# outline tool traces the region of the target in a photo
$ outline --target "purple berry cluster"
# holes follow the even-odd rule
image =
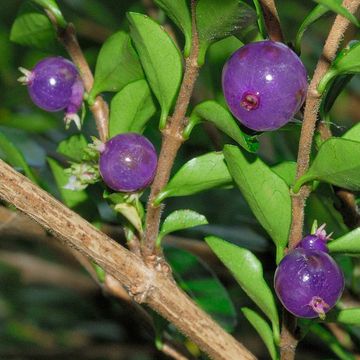
[[[76,66],[70,61],[62,57],[48,57],[37,63],[31,71],[21,68],[19,69],[26,75],[18,80],[27,85],[30,97],[37,106],[49,112],[53,112],[65,110],[65,122],[67,126],[73,120],[79,129],[80,127],[80,119],[77,114],[82,104],[84,91],[83,84],[79,76]]]
[[[274,282],[277,295],[283,305],[289,312],[298,317],[309,318],[319,317],[323,319],[328,311],[334,306],[341,296],[344,288],[344,278],[342,272],[337,264],[329,254],[326,244],[328,237],[321,226],[314,235],[308,235],[299,243],[297,247],[286,255],[282,260],[276,269]]]
[[[289,122],[300,109],[304,101],[307,88],[307,72],[299,57],[289,48],[281,43],[270,41],[263,41],[248,44],[235,51],[223,68],[222,85],[225,98],[231,112],[242,124],[251,129],[258,131],[267,131],[277,129]]]
[[[143,189],[151,183],[155,175],[157,164],[157,156],[155,148],[149,140],[143,136],[135,133],[120,134],[107,141],[104,147],[101,151],[99,165],[100,173],[105,183],[113,190],[121,192],[135,192]]]

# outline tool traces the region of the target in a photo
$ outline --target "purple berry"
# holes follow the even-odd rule
[[[145,188],[151,183],[155,175],[157,164],[157,156],[156,151],[152,143],[143,136],[135,133],[127,133],[125,134],[120,134],[107,141],[104,149],[101,153],[100,158],[99,167],[102,178],[107,185],[114,190],[121,192],[134,192]]]
[[[330,238],[331,234],[328,235],[325,230],[325,228],[326,224],[322,224],[317,230],[316,228],[315,234],[309,235],[303,238],[300,242],[296,247],[297,248],[307,249],[312,250],[317,250],[322,251],[328,253],[329,251],[326,243],[329,238]]]
[[[225,64],[222,76],[222,85],[225,98],[230,110],[237,119],[248,128],[258,131],[274,130],[289,122],[300,109],[304,101],[307,88],[307,72],[299,57],[289,48],[281,43],[270,41],[262,41],[245,45],[236,51]]]
[[[279,299],[285,308],[294,315],[298,317],[311,318],[319,317],[324,318],[326,313],[334,306],[342,294],[344,287],[344,278],[340,269],[332,257],[323,251],[302,249],[295,249],[285,256],[278,266],[275,275],[275,290]]]

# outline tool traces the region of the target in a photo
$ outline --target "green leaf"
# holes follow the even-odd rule
[[[69,208],[73,208],[78,206],[88,200],[88,197],[85,191],[74,191],[63,188],[67,184],[69,177],[65,172],[64,167],[63,169],[55,159],[47,158],[48,163],[51,169],[53,174],[62,199]]]
[[[54,117],[45,113],[46,112],[40,113],[33,112],[24,114],[25,113],[7,113],[4,109],[0,115],[0,125],[13,128],[21,129],[29,132],[38,133],[43,133],[52,129],[58,128],[61,123]]]
[[[65,28],[67,24],[62,14],[60,9],[57,4],[55,0],[31,0],[34,2],[45,9],[48,10],[52,13],[56,20],[58,26],[64,28]]]
[[[323,5],[327,7],[334,12],[346,18],[355,25],[355,26],[360,27],[360,23],[358,19],[343,6],[341,5],[341,1],[335,0],[314,0],[318,3]]]
[[[200,0],[197,2],[196,13],[196,20],[199,37],[199,58],[198,62],[201,66],[204,62],[207,49],[212,43],[233,34],[235,35],[241,32],[246,32],[249,28],[252,32],[257,21],[257,15],[253,8],[241,1],[237,0]]]
[[[248,135],[242,132],[238,125],[238,124],[229,111],[213,100],[208,100],[197,105],[193,110],[190,117],[189,123],[184,132],[184,137],[188,138],[194,126],[198,124],[203,120],[211,122],[220,130],[232,138],[240,145],[248,151],[253,152],[257,151],[259,144],[256,137]]]
[[[211,269],[202,261],[192,254],[184,250],[170,247],[164,248],[165,257],[171,266],[175,278],[179,286],[193,298],[198,305],[228,331],[232,331],[235,327],[237,318],[234,306],[225,288],[218,279]]]
[[[183,165],[178,171],[170,180],[166,187],[161,191],[154,203],[159,204],[166,198],[171,197],[192,195],[202,191],[218,187],[228,186],[232,184],[232,179],[224,161],[224,155],[220,152],[212,152],[207,154],[194,158]]]
[[[350,190],[360,190],[360,178],[359,174],[360,170],[360,142],[357,142],[341,138],[330,138],[322,144],[314,160],[309,169],[294,185],[293,190],[296,194],[299,191],[302,185],[308,182],[316,180],[326,182]]]
[[[328,7],[324,5],[320,4],[311,10],[311,11],[304,20],[301,25],[296,35],[295,42],[295,49],[298,54],[302,53],[301,52],[301,44],[302,38],[304,34],[308,27],[314,23],[330,10],[329,7]],[[341,5],[341,0],[340,3]]]
[[[22,170],[27,177],[33,182],[37,184],[39,183],[35,175],[27,163],[21,151],[3,134],[0,131],[0,152],[2,152],[5,157],[5,161],[12,165],[12,166],[18,170]]]
[[[359,326],[360,324],[360,308],[347,308],[349,309],[336,310],[331,312],[327,315],[326,320],[330,322],[335,322],[348,325],[352,325]]]
[[[160,127],[164,129],[168,115],[173,104],[182,79],[182,61],[181,54],[171,38],[162,27],[149,17],[142,14],[129,12],[128,19],[130,23],[131,36],[133,40],[150,86],[159,102],[161,107]]]
[[[293,161],[285,161],[271,167],[271,170],[274,172],[285,181],[288,186],[290,187],[294,184],[295,180],[296,174],[297,163]]]
[[[320,339],[337,355],[339,359],[344,360],[355,360],[355,357],[344,349],[336,338],[327,330],[322,326],[319,324],[313,324],[310,330],[316,337]]]
[[[263,277],[263,270],[261,262],[256,257],[254,254],[247,250],[230,243],[220,238],[212,236],[205,237],[207,243],[214,252],[224,264],[231,272],[245,293],[249,296],[271,321],[273,329],[275,341],[278,342],[279,336],[279,320],[274,298],[273,294]]]
[[[139,80],[129,84],[120,91],[111,101],[110,112],[109,133],[111,137],[121,133],[131,132],[142,133],[148,120],[155,114],[156,109],[149,86],[145,80]]]
[[[265,23],[263,12],[260,1],[258,0],[253,0],[254,5],[256,10],[257,16],[257,21],[259,29],[260,32],[263,39],[266,39],[267,37],[267,32],[266,28]]]
[[[86,149],[88,145],[87,141],[83,135],[81,134],[75,134],[66,139],[61,141],[59,144],[57,148],[57,152],[67,157],[73,161],[77,162],[81,162],[83,160],[84,150],[85,149]]]
[[[321,80],[318,85],[317,90],[321,94],[327,89],[336,76],[348,74],[355,74],[360,72],[360,41],[353,41],[348,44],[348,46],[339,53],[336,58],[331,65],[330,69],[328,71]]]
[[[270,354],[271,359],[275,360],[279,359],[273,336],[272,331],[270,327],[266,321],[257,313],[249,308],[243,307],[241,310],[243,314],[255,329],[265,344]]]
[[[206,217],[194,211],[190,210],[177,210],[168,215],[162,224],[160,232],[157,241],[157,245],[160,246],[163,237],[170,233],[181,230],[201,225],[208,224]]]
[[[350,128],[342,137],[344,139],[355,141],[356,141],[360,142],[360,123],[358,123]]]
[[[21,7],[11,29],[10,40],[18,44],[34,48],[45,51],[54,51],[58,48],[55,30],[50,21],[43,11],[39,10],[37,6],[29,2],[25,2]]]
[[[328,242],[328,247],[331,252],[336,253],[343,253],[359,255],[360,253],[360,228],[357,228],[335,240]]]
[[[105,91],[116,92],[120,91],[126,85],[134,81],[144,78],[143,71],[137,55],[131,43],[131,39],[129,35],[123,31],[118,31],[106,40],[101,49],[98,57],[95,71],[94,84],[89,96],[89,103],[93,102],[96,96],[100,93]]]
[[[185,57],[189,56],[190,52],[192,35],[192,30],[191,17],[188,5],[186,0],[153,0],[160,8],[164,10],[169,17],[179,28],[183,33],[185,37],[185,41],[184,52]]]
[[[237,146],[226,145],[224,149],[224,155],[230,172],[248,204],[256,217],[260,223],[272,238],[277,248],[277,263],[282,258],[283,251],[287,244],[291,221],[291,201],[289,189],[284,180],[273,172],[260,158],[248,155],[246,158]]]

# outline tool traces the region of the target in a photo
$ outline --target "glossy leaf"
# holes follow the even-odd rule
[[[237,0],[224,0],[220,1],[216,0],[200,0],[197,2],[196,13],[196,20],[199,37],[199,63],[201,66],[204,62],[206,52],[210,44],[221,39],[240,32],[247,32],[248,28],[253,29],[255,24],[257,27],[257,15],[253,8],[248,5],[244,2]]]
[[[14,167],[15,169],[23,171],[28,178],[35,183],[39,183],[35,175],[27,163],[22,152],[2,133],[0,131],[0,152],[5,156],[4,160]]]
[[[244,307],[245,308],[241,308],[242,313],[251,324],[260,336],[267,348],[271,357],[271,359],[275,360],[279,359],[276,347],[274,341],[272,330],[268,324],[259,314],[252,310],[248,308]]]
[[[69,208],[73,208],[78,206],[85,202],[88,198],[88,197],[85,191],[74,191],[63,188],[68,183],[69,175],[65,173],[65,169],[54,159],[48,158],[48,163],[51,169],[63,201]]]
[[[57,151],[58,152],[63,155],[67,157],[71,160],[76,162],[80,162],[83,160],[84,150],[85,149],[86,149],[88,144],[85,138],[82,134],[75,134],[66,139],[61,141],[58,146]]]
[[[279,320],[274,298],[273,294],[263,277],[263,270],[261,262],[257,259],[255,255],[246,249],[237,246],[217,237],[209,236],[205,238],[207,243],[214,252],[224,264],[231,272],[243,290],[256,304],[264,313],[269,318],[272,323],[274,333],[274,337],[278,342],[279,332]]]
[[[159,102],[161,107],[161,111],[160,128],[164,127],[169,113],[174,101],[182,79],[182,61],[181,54],[171,38],[161,26],[149,17],[145,15],[137,13],[128,13],[128,19],[130,23],[131,36],[133,40],[148,81],[151,88]]]
[[[109,133],[111,137],[121,133],[132,132],[141,133],[144,131],[147,121],[155,114],[156,109],[149,86],[145,80],[139,80],[129,84],[120,91],[111,101],[110,112]]]
[[[185,41],[184,54],[186,57],[189,56],[191,46],[192,32],[192,28],[190,11],[186,0],[153,0],[160,8],[164,10],[169,17],[179,28],[183,33],[185,37]]]
[[[330,68],[321,80],[317,88],[317,89],[321,95],[329,86],[329,85],[337,75],[338,76],[348,74],[355,74],[360,72],[360,41],[353,41],[348,44],[348,46],[339,53],[336,58],[332,63]]]
[[[304,34],[308,27],[310,26],[323,16],[325,14],[331,10],[326,6],[321,4],[320,4],[311,10],[311,11],[304,20],[301,25],[296,35],[295,42],[295,48],[296,52],[300,54],[301,52],[301,42]]]
[[[180,230],[190,228],[201,225],[208,224],[206,217],[194,211],[190,210],[177,210],[168,215],[164,221],[161,227],[157,242],[157,245],[160,246],[162,238],[170,233]]]
[[[340,323],[342,324],[359,326],[360,324],[360,308],[346,308],[348,309],[336,310],[334,311],[329,314],[326,319],[327,321]]]
[[[314,0],[318,3],[323,5],[327,7],[334,12],[346,18],[355,25],[355,26],[360,27],[360,21],[348,10],[343,6],[342,7],[341,1],[335,0]]]
[[[132,82],[143,78],[144,76],[140,62],[136,53],[132,45],[130,36],[125,31],[119,31],[108,38],[101,48],[97,61],[95,72],[94,83],[93,87],[89,95],[89,103],[93,102],[96,96],[100,93],[104,91],[118,92],[126,85]]]
[[[227,186],[232,184],[232,179],[230,174],[224,161],[224,155],[220,152],[213,152],[194,158],[183,165],[178,171],[170,180],[166,187],[161,191],[155,202],[156,204],[160,204],[164,199],[170,197],[191,195],[199,192],[219,187]]]
[[[274,172],[284,180],[289,187],[290,187],[294,184],[295,180],[297,163],[293,161],[285,161],[271,167],[271,170]]]
[[[329,242],[328,245],[329,250],[334,253],[344,253],[351,254],[360,255],[360,228],[356,228],[339,238],[335,240]]]
[[[360,190],[360,179],[359,175],[360,169],[360,142],[357,142],[341,138],[330,138],[321,145],[319,151],[306,174],[297,181],[294,186],[293,190],[296,194],[302,185],[310,181],[316,180],[326,182],[350,190]]]
[[[18,44],[27,46],[45,51],[53,51],[58,48],[56,38],[56,34],[55,30],[46,14],[36,6],[30,2],[26,2],[21,7],[11,29],[10,40]]]
[[[57,4],[55,0],[31,0],[34,2],[45,9],[49,10],[53,15],[56,20],[58,26],[64,28],[65,28],[67,24],[62,14],[60,9]]]
[[[277,248],[277,262],[282,258],[283,250],[287,244],[289,231],[291,222],[291,201],[289,189],[284,180],[273,172],[261,159],[250,155],[246,157],[237,146],[226,145],[224,149],[224,155],[230,172],[239,188],[254,214],[260,223],[272,238]]]
[[[171,266],[175,278],[179,286],[193,298],[198,305],[228,331],[232,331],[235,327],[237,318],[234,306],[225,288],[218,279],[211,269],[202,261],[192,254],[179,248],[165,247],[164,251],[166,259]]]
[[[360,142],[360,123],[358,123],[351,127],[342,137],[344,139],[353,140],[351,141],[356,141]]]
[[[229,111],[215,101],[213,100],[208,100],[197,105],[193,110],[190,117],[189,123],[184,132],[185,138],[188,138],[194,126],[198,124],[202,121],[208,121],[212,123],[220,130],[236,141],[240,145],[248,151],[253,152],[257,151],[259,144],[256,137],[248,135],[242,132],[238,125],[238,124]]]
[[[256,10],[258,20],[257,21],[259,29],[260,32],[263,39],[265,39],[267,36],[267,32],[266,28],[265,23],[263,12],[260,1],[258,0],[253,0],[254,5]]]

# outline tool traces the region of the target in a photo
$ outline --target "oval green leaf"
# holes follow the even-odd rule
[[[230,172],[236,183],[257,219],[273,240],[277,248],[277,262],[280,261],[283,255],[283,251],[287,244],[291,221],[291,201],[289,188],[283,179],[272,171],[261,159],[248,154],[247,158],[237,146],[226,145],[224,149],[224,155]]]
[[[306,174],[303,175],[294,185],[293,190],[296,194],[300,190],[301,186],[307,182],[316,180],[329,183],[350,190],[360,190],[360,142],[353,141],[342,138],[330,138],[322,144],[314,160]]]
[[[65,28],[67,24],[62,14],[60,9],[57,4],[55,0],[31,0],[36,3],[45,9],[49,10],[52,13],[56,20],[58,26],[64,28]]]
[[[128,13],[128,19],[130,23],[131,36],[133,40],[150,86],[161,106],[160,128],[165,126],[168,115],[173,104],[181,82],[183,69],[181,54],[171,38],[161,26],[149,17],[145,15],[137,13]]]
[[[114,92],[118,92],[126,85],[134,81],[144,78],[143,70],[137,55],[132,45],[130,36],[125,31],[119,31],[109,37],[103,45],[98,56],[95,70],[94,83],[93,87],[89,95],[89,103],[93,102],[96,96],[100,93],[105,91]]]
[[[335,240],[329,242],[328,245],[329,250],[334,253],[344,253],[349,254],[360,255],[360,228],[356,228],[339,238]]]
[[[111,137],[121,133],[130,132],[142,133],[144,130],[147,122],[156,112],[156,107],[154,103],[150,89],[146,81],[142,79],[129,84],[122,89],[119,93],[115,95],[111,102],[110,110],[109,133]]]
[[[248,308],[244,307],[241,310],[246,319],[250,322],[261,338],[266,346],[268,350],[272,360],[276,360],[279,359],[278,353],[275,345],[272,331],[270,327],[266,321],[256,312]]]
[[[66,139],[62,140],[59,144],[56,151],[65,156],[71,160],[79,163],[83,160],[84,152],[88,145],[86,138],[81,134],[75,134]]]
[[[178,210],[173,212],[167,216],[162,225],[157,241],[157,246],[160,246],[163,237],[170,233],[181,230],[201,225],[209,224],[205,216],[191,210],[186,209],[184,210]]]
[[[184,137],[188,138],[194,126],[198,124],[202,121],[208,121],[212,123],[220,130],[236,141],[241,146],[248,151],[253,152],[257,151],[259,144],[255,136],[250,136],[242,132],[237,123],[229,111],[215,101],[213,100],[208,100],[197,105],[193,110],[190,117],[189,123],[184,132]]]
[[[161,9],[163,9],[168,16],[179,28],[183,33],[185,37],[184,55],[187,57],[190,53],[192,34],[192,28],[190,11],[186,1],[184,0],[153,0]]]
[[[335,322],[348,325],[352,325],[359,326],[360,324],[360,308],[347,308],[349,309],[336,310],[331,312],[326,318],[327,321],[331,322]]]
[[[199,192],[219,187],[228,186],[232,184],[232,178],[224,161],[224,155],[220,152],[212,152],[207,154],[194,158],[182,166],[176,174],[172,177],[167,185],[160,193],[154,203],[159,204],[166,198],[171,197],[192,195]]]
[[[263,277],[263,270],[261,262],[257,259],[255,255],[246,249],[237,246],[217,237],[209,236],[205,238],[207,243],[214,252],[224,264],[231,272],[243,290],[257,305],[271,321],[276,342],[278,342],[279,336],[279,319],[274,297],[272,292]]]

